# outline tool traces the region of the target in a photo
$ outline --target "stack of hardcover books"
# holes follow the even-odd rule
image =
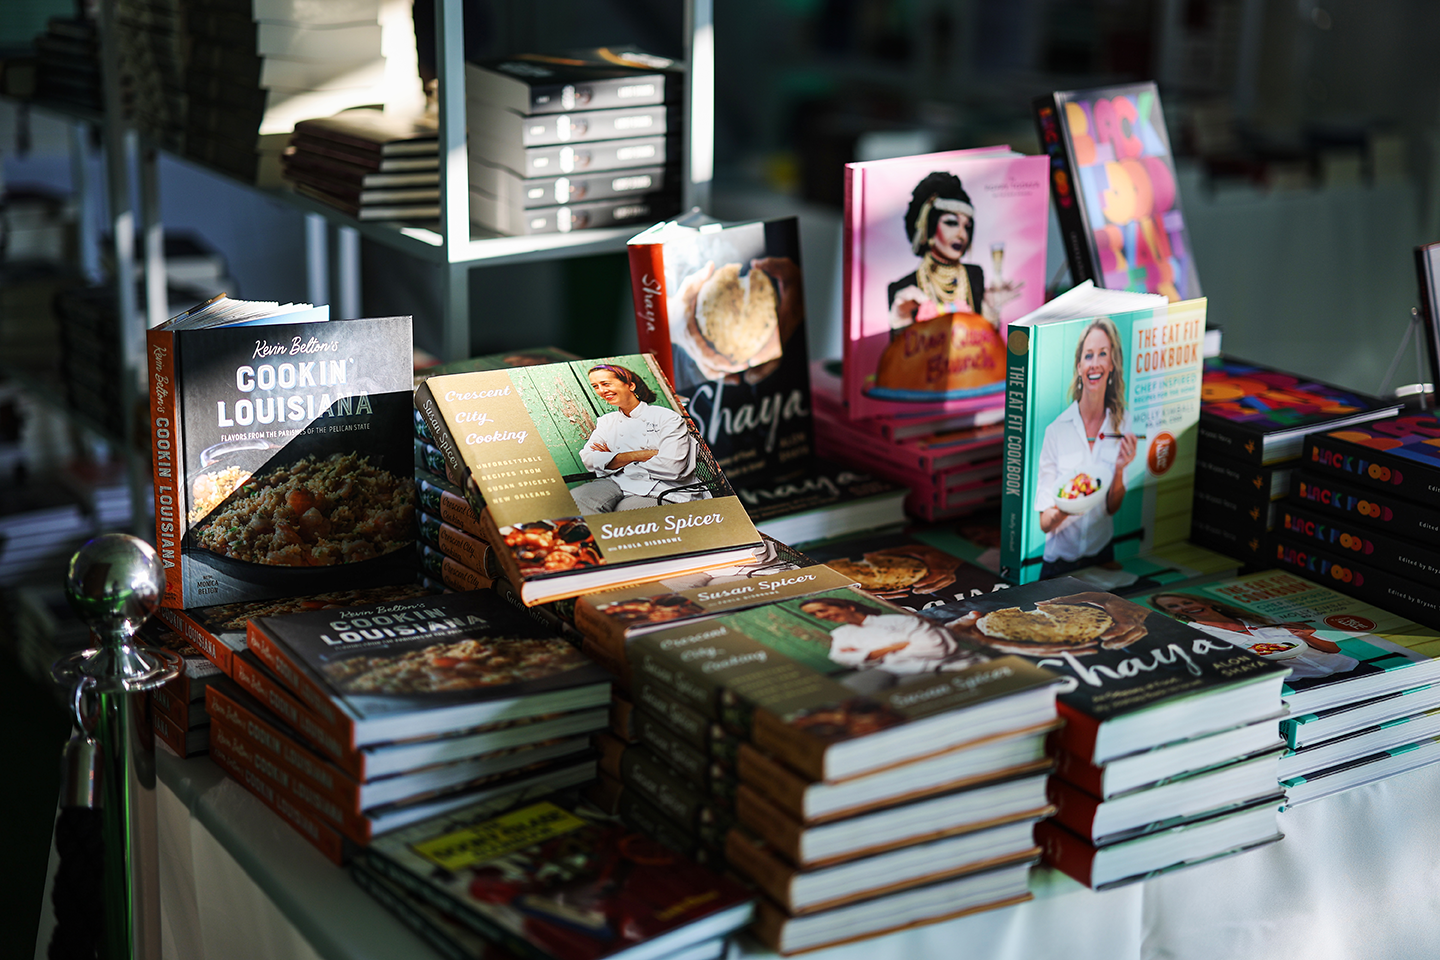
[[[433,220],[439,216],[438,130],[433,118],[401,116],[374,108],[361,107],[326,116],[297,121],[281,159],[285,180],[298,192],[364,220]]]
[[[229,674],[205,688],[205,706],[210,718],[209,752],[216,763],[287,819],[334,860],[343,860],[350,845],[364,846],[381,833],[516,787],[542,785],[548,789],[580,785],[594,776],[588,735],[605,724],[609,677],[562,640],[488,590],[439,596],[423,595],[376,604],[271,616],[250,616],[245,625],[245,650],[231,650]]]
[[[681,71],[672,60],[602,47],[578,57],[522,55],[467,64],[466,95],[471,220],[488,230],[511,235],[560,233],[664,219],[678,210]]]
[[[602,777],[591,794],[600,805],[696,857],[727,865],[763,894],[754,931],[770,948],[790,953],[1027,899],[1025,876],[1037,853],[1031,829],[1046,812],[1044,736],[1054,728],[1055,675],[972,645],[906,610],[847,586],[818,589],[842,576],[822,565],[706,591],[650,598],[655,609],[692,609],[667,623],[624,623],[623,598],[594,605],[580,600],[587,640],[603,635],[595,620],[610,617],[613,633],[599,643],[624,647],[627,696],[616,701],[611,733],[599,738]]]
[[[1191,541],[1262,567],[1269,566],[1280,501],[1290,492],[1307,434],[1386,417],[1398,411],[1401,405],[1234,358],[1213,356],[1205,361],[1199,434],[1196,446],[1196,476],[1191,533]]]
[[[304,119],[329,116],[347,108],[378,105],[401,114],[419,113],[424,106],[409,4],[392,0],[357,0],[320,4],[296,0],[255,0],[251,3],[218,3],[189,11],[185,21],[190,41],[185,77],[184,153],[248,181],[275,186],[279,181],[278,159],[295,124]]]
[[[1282,710],[1281,685],[1289,671],[1249,652],[1073,578],[1060,577],[923,610],[922,616],[994,650],[1011,654],[1065,676],[1057,706],[1066,725],[1052,736],[1050,748],[1057,765],[1047,790],[1057,812],[1037,828],[1036,836],[1050,865],[1099,890],[1247,849],[1278,839],[1277,815],[1283,800],[1275,768],[1281,747],[1275,723]]]
[[[1435,508],[1434,491],[1440,480],[1440,460],[1435,455],[1440,429],[1440,414],[1416,411],[1306,436],[1288,501],[1282,504],[1272,556],[1276,565],[1431,627],[1440,627],[1440,607],[1431,584],[1440,566],[1436,551],[1440,514]]]
[[[380,837],[350,865],[354,880],[447,957],[501,956],[546,960],[717,960],[727,955],[729,937],[751,919],[754,903],[739,883],[690,860],[596,810],[573,791],[547,793],[532,789],[496,797]]]
[[[999,500],[999,432],[983,429],[1001,421],[1008,325],[1044,304],[1047,203],[1046,160],[995,147],[848,164],[844,230],[844,360],[838,390],[817,380],[817,440],[822,453],[869,468],[911,488],[907,510],[930,520],[959,516]]]
[[[217,665],[163,621],[151,619],[142,629],[141,635],[144,645],[170,650],[179,655],[183,662],[181,674],[148,693],[150,717],[155,737],[182,758],[207,753],[209,746],[209,716],[205,707],[205,689],[223,675]]]
[[[1280,721],[1280,733],[1286,744],[1277,772],[1287,793],[1287,808],[1439,760],[1440,746],[1434,739],[1440,731],[1440,660],[1440,634],[1403,617],[1307,581],[1285,570],[1269,570],[1240,577],[1157,592],[1136,600],[1208,634],[1290,669],[1282,694],[1289,714]]]

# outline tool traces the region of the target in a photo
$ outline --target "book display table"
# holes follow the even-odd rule
[[[1433,765],[1287,811],[1279,819],[1287,839],[1259,850],[1105,893],[1095,894],[1049,870],[1036,871],[1033,902],[809,954],[819,960],[910,960],[963,954],[976,960],[1121,960],[1144,957],[1257,960],[1440,956],[1440,904],[1433,882],[1440,873],[1440,765]],[[165,958],[223,960],[268,956],[331,960],[433,960],[437,955],[271,812],[204,758],[184,761],[160,750],[157,754],[163,949]],[[772,956],[742,938],[731,956]]]

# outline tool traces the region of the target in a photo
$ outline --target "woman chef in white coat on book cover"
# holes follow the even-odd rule
[[[1113,560],[1114,515],[1121,507],[1126,491],[1124,472],[1135,456],[1138,443],[1125,408],[1124,360],[1118,329],[1108,317],[1100,317],[1089,323],[1077,344],[1070,405],[1045,429],[1041,447],[1035,507],[1039,512],[1040,529],[1046,534],[1040,578],[1045,579]],[[1099,480],[1105,492],[1102,501],[1084,513],[1068,513],[1057,505],[1058,490],[1083,474]]]

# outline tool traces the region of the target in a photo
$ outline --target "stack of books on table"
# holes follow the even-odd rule
[[[466,85],[471,220],[489,230],[510,235],[547,234],[662,220],[679,210],[680,104],[682,73],[672,60],[600,48],[581,58],[522,55],[467,64]]]
[[[1280,721],[1280,733],[1286,744],[1277,769],[1290,807],[1440,760],[1440,682],[1440,633],[1396,614],[1307,581],[1288,571],[1275,569],[1151,594],[1138,601],[1208,634],[1290,669],[1282,692],[1289,714]]]
[[[1031,830],[1046,812],[1044,736],[1055,727],[1055,676],[1014,657],[997,657],[904,610],[848,586],[811,592],[835,572],[823,566],[804,567],[789,577],[816,576],[810,591],[790,585],[787,598],[740,607],[725,596],[713,608],[625,639],[628,696],[617,701],[610,734],[599,738],[602,776],[592,793],[599,804],[695,856],[728,867],[762,894],[754,934],[773,950],[791,953],[1027,900],[1026,874],[1037,853]],[[577,617],[589,640],[601,634],[588,617]]]
[[[435,220],[439,215],[438,137],[435,120],[427,116],[404,116],[364,107],[297,122],[281,159],[285,181],[298,192],[364,220]]]
[[[410,5],[396,0],[352,0],[320,4],[296,0],[226,1],[192,10],[186,20],[191,40],[186,74],[185,153],[240,178],[266,186],[279,185],[278,157],[297,121],[326,116],[357,106],[381,106],[404,115],[423,111],[424,98],[418,73]]]
[[[717,960],[727,955],[730,936],[751,920],[754,902],[740,884],[673,851],[602,813],[573,791],[549,792],[531,789],[495,797],[380,837],[350,864],[354,880],[446,957],[511,957],[546,960]]]
[[[179,675],[147,693],[152,727],[156,738],[181,757],[190,757],[208,752],[210,718],[205,706],[205,689],[223,675],[218,666],[167,624],[159,619],[152,619],[142,627],[141,642],[147,646],[158,647],[175,652],[184,661]]]
[[[605,724],[609,677],[566,642],[487,590],[413,598],[345,609],[249,618],[246,628],[247,650],[232,652],[229,675],[205,688],[212,759],[338,863],[383,832],[519,787],[554,789],[577,786],[594,777],[588,735]]]
[[[904,504],[908,513],[932,522],[956,518],[999,505],[1001,495],[1003,412],[998,395],[992,404],[963,413],[879,416],[852,420],[844,409],[840,360],[816,360],[811,367],[816,450],[823,457],[859,467],[910,489]]]
[[[1057,764],[1047,790],[1056,814],[1036,827],[1048,864],[1099,890],[1259,846],[1281,837],[1276,820],[1284,798],[1276,777],[1284,668],[1139,605],[1065,576],[923,610],[922,616],[976,642],[1025,659],[1066,677],[1057,705],[1065,725],[1051,737],[1050,751]]]
[[[1271,557],[1276,565],[1322,583],[1335,590],[1395,612],[1427,626],[1440,627],[1440,607],[1432,585],[1439,567],[1440,515],[1433,493],[1440,473],[1434,438],[1440,435],[1440,416],[1434,411],[1408,411],[1403,414],[1307,435],[1288,499],[1281,504]]]
[[[1203,396],[1196,452],[1196,482],[1192,516],[1191,541],[1262,567],[1270,567],[1279,505],[1292,486],[1307,434],[1390,416],[1399,410],[1400,403],[1384,400],[1223,355],[1206,359],[1203,377]]]

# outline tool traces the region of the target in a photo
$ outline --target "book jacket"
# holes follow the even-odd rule
[[[524,594],[527,585],[609,567],[615,577],[590,583],[588,588],[643,579],[639,563],[671,560],[695,570],[744,559],[761,539],[693,422],[684,413],[653,356],[647,354],[433,377],[418,388],[414,400],[473,506],[496,527],[492,545]],[[567,588],[572,579],[547,586],[556,597],[581,593],[586,587]]]
[[[844,232],[844,362],[845,400],[850,418],[923,412],[944,413],[998,406],[1004,378],[1004,337],[1007,324],[1044,303],[1048,205],[1045,158],[1019,156],[1002,147],[847,164]]]
[[[413,580],[414,504],[410,443],[411,320],[405,317],[178,330],[157,328],[147,333],[157,545],[167,573],[165,607],[190,607]]]
[[[1144,83],[1062,92],[1037,99],[1035,106],[1040,142],[1050,159],[1051,189],[1074,284],[1091,279],[1099,287],[1159,293],[1174,301],[1197,298],[1202,295],[1180,201],[1170,144],[1155,83]]]
[[[1011,326],[1010,330],[1002,501],[1001,575],[1022,583],[1127,559],[1185,539],[1189,533],[1201,388],[1201,348],[1207,304],[1203,299],[1101,316]],[[1103,393],[1104,416],[1091,430],[1080,405],[1094,393]]]
[[[803,473],[814,448],[798,221],[792,217],[767,222],[692,225],[685,221],[661,223],[631,239],[629,253],[639,348],[655,355],[728,479],[738,488],[770,485]]]

